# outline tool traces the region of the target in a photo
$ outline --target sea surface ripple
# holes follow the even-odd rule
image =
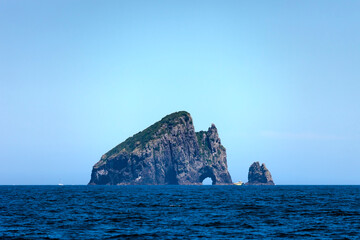
[[[309,239],[360,239],[360,186],[0,186],[0,239],[166,239],[197,239],[201,238],[218,239],[277,239],[282,238]]]

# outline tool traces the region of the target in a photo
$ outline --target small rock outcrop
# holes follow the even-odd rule
[[[226,150],[222,144],[218,135],[217,129],[214,124],[206,131],[195,132],[192,119],[189,113],[182,111],[168,115],[158,122],[129,138],[102,156],[100,160],[94,165],[91,176],[90,185],[166,185],[170,184],[175,185],[200,185],[205,178],[210,177],[214,185],[223,185],[232,184],[232,180],[227,168]]]
[[[264,163],[260,166],[259,162],[255,162],[250,166],[248,176],[248,183],[247,181],[246,185],[275,185],[270,172],[266,167]]]

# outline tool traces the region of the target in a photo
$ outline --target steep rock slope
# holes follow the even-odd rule
[[[205,178],[210,177],[215,185],[232,184],[232,180],[227,168],[226,150],[222,145],[216,128],[214,124],[206,131],[195,132],[192,119],[189,113],[182,111],[168,115],[158,122],[129,138],[102,156],[99,162],[94,165],[89,184],[94,185],[160,185],[165,184],[184,185],[201,184]]]

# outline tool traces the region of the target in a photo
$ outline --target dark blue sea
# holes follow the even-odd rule
[[[309,239],[360,239],[360,186],[0,186],[0,239],[171,239],[273,239],[282,238]]]

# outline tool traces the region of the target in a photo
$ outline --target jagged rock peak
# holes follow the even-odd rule
[[[232,184],[230,175],[227,169],[226,150],[222,145],[216,128],[214,124],[206,131],[195,132],[191,116],[188,112],[180,111],[168,115],[144,130],[127,139],[103,155],[100,160],[94,166],[89,184],[127,185],[150,184],[178,184],[182,185],[191,184],[201,184],[205,178],[210,177],[214,184]]]
[[[260,164],[259,162],[255,162],[250,166],[248,176],[248,183],[247,181],[246,185],[275,185],[270,172],[266,167],[264,163],[260,166]]]

